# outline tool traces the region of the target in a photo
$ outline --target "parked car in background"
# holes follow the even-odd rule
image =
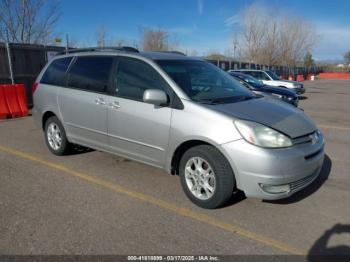
[[[43,131],[47,146],[54,155],[64,155],[74,148],[75,144],[114,154],[166,170],[170,174],[179,175],[181,184],[185,193],[192,202],[204,208],[214,208],[224,205],[237,190],[243,190],[246,196],[272,200],[288,197],[312,183],[320,173],[324,157],[324,141],[323,136],[314,123],[303,111],[275,100],[254,94],[228,74],[214,65],[200,59],[178,54],[159,52],[140,52],[133,48],[104,49],[94,48],[68,51],[67,54],[57,56],[46,65],[36,80],[33,86],[34,107],[33,116],[36,123]],[[157,187],[156,179],[152,186]]]
[[[282,80],[273,72],[269,70],[259,70],[245,69],[242,69],[238,70],[229,70],[229,72],[239,72],[250,75],[266,84],[266,85],[279,87],[286,88],[293,90],[296,94],[301,94],[305,93],[305,89],[303,84],[299,82],[296,81]]]
[[[297,94],[293,91],[285,89],[286,88],[273,87],[265,85],[263,82],[249,75],[237,72],[230,72],[230,75],[234,77],[235,79],[239,81],[245,86],[251,90],[255,93],[260,94],[265,96],[269,96],[273,97],[278,98],[283,101],[293,105],[297,107],[299,102],[299,99]]]

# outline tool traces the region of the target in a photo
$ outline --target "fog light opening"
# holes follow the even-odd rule
[[[264,192],[272,194],[289,193],[290,192],[290,188],[289,184],[281,185],[271,185],[263,184],[259,183],[259,185]]]

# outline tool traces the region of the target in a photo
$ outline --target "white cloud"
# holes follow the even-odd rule
[[[314,57],[319,60],[330,59],[343,59],[343,54],[350,50],[349,44],[350,40],[350,28],[348,26],[331,23],[320,22],[315,24],[317,33],[319,34],[320,38],[317,42],[314,49]]]
[[[201,15],[203,14],[203,0],[197,0],[197,6],[198,14]]]
[[[233,15],[229,17],[226,19],[225,20],[225,26],[227,27],[231,27],[237,25],[241,24],[240,23],[240,15],[238,14],[234,14],[236,15]]]

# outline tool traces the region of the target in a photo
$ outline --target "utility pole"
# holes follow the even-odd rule
[[[14,84],[13,66],[12,65],[11,53],[10,46],[8,42],[6,42],[6,47],[8,60],[9,68],[11,83],[12,84]]]
[[[236,32],[233,40],[233,57],[235,60],[236,56],[236,52],[238,44],[237,38],[237,34]]]
[[[68,33],[66,33],[66,53],[68,53],[69,44],[69,40]]]
[[[236,52],[238,44],[237,38],[237,34],[236,32],[233,40],[233,59],[235,62],[236,58]],[[240,68],[240,61],[239,63],[239,70]]]

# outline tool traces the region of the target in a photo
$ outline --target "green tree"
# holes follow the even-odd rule
[[[307,52],[304,58],[304,66],[309,68],[310,67],[314,66],[315,64],[314,60],[311,53],[309,52]]]

